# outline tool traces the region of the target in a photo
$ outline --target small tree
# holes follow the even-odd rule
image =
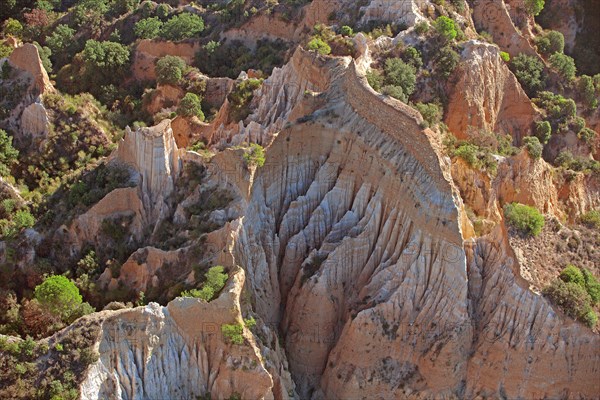
[[[36,286],[34,293],[36,299],[42,306],[55,315],[60,316],[63,321],[68,320],[72,314],[76,312],[79,307],[82,303],[82,298],[76,285],[69,279],[61,275],[54,275],[45,279],[40,285]]]
[[[575,283],[579,285],[584,285],[585,283],[584,275],[580,269],[573,265],[569,265],[560,272],[559,278],[566,282],[571,282]]]
[[[156,17],[151,17],[140,20],[136,23],[134,27],[134,32],[136,36],[141,39],[153,39],[159,36],[163,23]]]
[[[524,2],[526,11],[530,14],[534,16],[537,16],[543,9],[545,4],[545,0],[525,0]]]
[[[244,159],[248,165],[255,165],[259,167],[263,166],[265,162],[265,156],[263,147],[255,143],[251,143],[249,147],[244,154]]]
[[[543,216],[536,208],[517,203],[505,204],[504,210],[504,214],[507,219],[508,223],[523,233],[528,235],[537,236],[541,231],[545,223]]]
[[[446,41],[450,41],[456,38],[457,34],[458,34],[455,23],[452,19],[445,16],[439,16],[434,22],[434,26],[438,34]]]
[[[155,69],[158,83],[162,84],[166,84],[175,85],[179,83],[183,76],[183,72],[186,67],[186,63],[182,58],[175,56],[168,55],[161,58],[157,61]]]
[[[545,78],[543,73],[544,69],[543,63],[536,57],[523,54],[519,54],[511,60],[511,69],[524,89],[530,97],[543,88],[545,83]]]
[[[536,44],[538,49],[542,54],[546,55],[550,55],[557,52],[561,53],[564,51],[564,47],[565,43],[563,34],[557,31],[549,31],[548,33],[536,39]]]
[[[191,117],[195,116],[201,119],[199,120],[204,120],[204,115],[202,111],[201,104],[201,100],[199,96],[193,93],[188,92],[183,98],[180,102],[177,111],[178,115],[187,117]]]
[[[323,55],[327,55],[331,53],[331,47],[324,40],[319,37],[314,37],[308,42],[307,46],[308,50],[312,51],[316,51],[321,54]]]
[[[163,26],[161,30],[161,36],[166,39],[176,41],[192,38],[202,32],[205,28],[203,19],[197,15],[184,12],[184,13],[174,16],[167,21]]]
[[[340,32],[342,35],[347,36],[354,36],[354,32],[352,28],[346,25],[345,25],[341,27]]]
[[[552,130],[550,123],[547,121],[536,121],[535,130],[535,134],[538,139],[539,139],[540,143],[545,144],[548,142],[551,136]]]
[[[228,279],[228,275],[224,271],[224,266],[214,266],[209,269],[205,276],[206,280],[201,289],[193,289],[188,291],[184,291],[179,295],[182,297],[197,297],[209,302],[223,289]]]
[[[46,39],[47,44],[54,54],[64,51],[72,45],[74,40],[75,30],[64,24],[59,24],[53,31]]]
[[[17,20],[12,18],[9,18],[4,22],[3,27],[3,33],[6,35],[14,36],[16,37],[20,37],[23,31],[23,27],[21,23]]]
[[[523,142],[528,153],[533,159],[539,159],[542,155],[543,150],[543,146],[540,142],[538,138],[534,136],[530,136],[523,138]]]
[[[10,169],[12,165],[16,163],[19,153],[12,145],[13,136],[9,136],[6,131],[0,129],[0,176],[6,176],[10,175]]]
[[[548,59],[553,68],[555,68],[563,78],[570,82],[575,78],[576,72],[576,68],[575,64],[574,59],[568,56],[561,53],[555,53]]]
[[[583,101],[586,107],[591,109],[595,109],[598,105],[598,100],[596,99],[595,88],[594,82],[592,77],[587,75],[583,75],[578,78],[577,85],[577,91],[579,96]]]
[[[460,55],[449,46],[445,46],[439,51],[435,61],[435,73],[445,79],[449,78],[454,71],[458,64],[460,60]]]
[[[391,58],[386,61],[384,69],[385,71],[385,75],[384,84],[401,88],[403,95],[402,101],[406,101],[409,96],[414,92],[416,85],[416,72],[415,67],[406,63],[399,58]]]

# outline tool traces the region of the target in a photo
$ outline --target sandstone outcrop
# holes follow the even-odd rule
[[[516,27],[509,11],[509,7],[506,0],[477,0],[473,2],[473,20],[478,31],[486,31],[492,35],[494,43],[498,44],[502,50],[508,52],[512,57],[521,53],[535,56],[537,54],[534,48],[526,36],[520,29]]]
[[[50,125],[47,112],[43,104],[35,102],[31,104],[24,109],[21,118],[21,132],[26,135],[30,135],[34,137],[45,136],[47,135]]]
[[[100,338],[97,348],[100,355],[99,360],[90,367],[81,388],[81,399],[100,399],[114,396],[125,399],[142,398],[194,398],[213,393],[220,398],[227,398],[234,395],[252,399],[287,398],[288,390],[293,391],[293,387],[280,387],[274,390],[274,377],[279,386],[282,381],[277,374],[273,377],[267,370],[266,364],[270,363],[262,354],[257,340],[246,327],[243,331],[244,344],[232,344],[221,334],[221,327],[225,324],[243,324],[241,312],[240,297],[244,283],[244,272],[237,267],[219,297],[209,303],[193,298],[179,298],[162,307],[155,303],[140,308],[111,312],[102,320]],[[282,365],[280,373],[286,374]]]
[[[413,0],[405,1],[383,0],[372,0],[365,6],[360,9],[364,13],[361,22],[366,23],[373,21],[382,21],[405,24],[407,26],[411,26],[425,19],[421,11],[429,5],[429,0]]]
[[[476,41],[468,41],[461,55],[462,61],[455,75],[458,79],[451,92],[448,107],[445,118],[445,122],[454,135],[461,139],[466,139],[472,134],[476,135],[482,130],[511,135],[516,143],[520,143],[523,136],[527,136],[530,132],[533,120],[537,112],[515,77],[500,56],[498,47],[493,45]]]
[[[188,65],[192,64],[195,54],[200,48],[200,42],[181,42],[177,43],[166,41],[144,39],[140,41],[136,48],[132,69],[135,79],[140,80],[152,80],[156,79],[155,64],[156,60],[167,55],[177,56],[182,58]]]
[[[15,48],[9,57],[10,64],[16,68],[26,71],[30,74],[33,79],[31,86],[36,92],[35,96],[54,91],[54,89],[50,81],[47,73],[42,65],[39,55],[37,47],[29,42],[22,45],[22,46]]]
[[[171,121],[167,119],[153,127],[145,127],[132,131],[128,126],[124,138],[119,142],[117,150],[111,156],[112,162],[122,163],[129,166],[140,174],[141,198],[144,206],[148,213],[146,217],[150,221],[156,221],[162,217],[168,208],[165,202],[174,189],[174,185],[182,167],[180,157],[180,152],[176,145],[171,126]]]

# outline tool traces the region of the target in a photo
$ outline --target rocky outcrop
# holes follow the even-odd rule
[[[167,119],[155,126],[148,128],[144,127],[133,131],[127,126],[124,138],[118,143],[118,148],[111,156],[111,161],[127,165],[140,174],[141,198],[145,208],[148,212],[149,221],[157,221],[169,209],[165,202],[174,189],[174,185],[181,169],[180,153],[175,142],[171,126],[171,121]]]
[[[454,135],[461,139],[465,139],[472,135],[478,135],[481,130],[490,131],[502,134],[510,134],[516,143],[520,143],[522,137],[528,135],[537,112],[532,103],[525,93],[512,73],[499,55],[500,51],[497,46],[476,41],[468,41],[461,55],[462,61],[455,75],[458,79],[452,89],[445,118],[445,122]]]
[[[171,85],[158,85],[156,89],[152,91],[149,98],[145,103],[145,110],[151,115],[157,114],[164,109],[173,109],[178,104],[180,99],[184,96],[184,91],[180,87]]]
[[[36,92],[35,96],[54,91],[54,89],[50,81],[47,73],[42,65],[37,48],[34,44],[26,43],[21,46],[16,48],[15,48],[9,57],[9,61],[12,66],[21,70],[27,71],[33,79],[31,86]]]
[[[32,136],[33,137],[46,136],[50,127],[50,123],[47,112],[43,104],[35,102],[31,104],[24,109],[21,118],[21,130],[23,134]]]
[[[509,7],[506,0],[475,0],[472,7],[473,13],[473,18],[477,31],[485,31],[491,34],[494,42],[504,51],[508,52],[511,56],[515,56],[521,53],[532,55],[537,55],[535,49],[529,41],[526,35],[520,29],[516,27],[509,11]]]
[[[205,396],[210,393],[223,399],[235,395],[251,399],[274,398],[274,378],[267,370],[266,364],[271,363],[264,358],[256,339],[247,328],[243,329],[244,344],[232,344],[220,331],[224,324],[243,324],[241,312],[240,297],[244,283],[244,273],[237,267],[219,297],[209,303],[193,298],[179,298],[162,307],[155,303],[140,308],[112,312],[102,321],[100,339],[97,348],[100,355],[99,360],[90,367],[81,386],[81,398],[86,400],[114,397],[123,399],[144,398],[193,398]],[[277,398],[287,398],[287,391],[294,388],[279,387]],[[275,380],[280,384],[279,375],[275,375]]]
[[[361,23],[367,23],[371,21],[383,21],[404,24],[407,26],[412,26],[420,21],[426,20],[421,11],[426,8],[431,3],[427,0],[411,0],[407,1],[381,0],[371,0],[367,5],[361,8],[362,15]]]
[[[155,63],[159,58],[169,55],[181,57],[189,66],[193,62],[195,54],[200,48],[200,42],[180,42],[176,43],[167,41],[153,40],[145,39],[140,41],[136,48],[132,68],[134,78],[141,81],[148,80],[156,80]]]

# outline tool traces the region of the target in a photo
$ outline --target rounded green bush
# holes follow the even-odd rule
[[[581,286],[585,286],[585,281],[583,273],[580,269],[573,265],[569,265],[560,273],[559,277],[565,282],[572,282],[577,284]]]
[[[535,208],[518,203],[511,203],[504,206],[504,214],[509,224],[511,225],[524,234],[536,236],[540,233],[545,223],[543,215]]]
[[[61,275],[54,275],[45,279],[40,285],[36,286],[34,293],[35,299],[45,308],[52,313],[59,316],[66,321],[79,307],[82,302],[82,297],[79,292],[79,290],[71,280]]]

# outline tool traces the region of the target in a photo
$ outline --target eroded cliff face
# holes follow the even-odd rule
[[[150,398],[195,398],[212,392],[219,398],[227,398],[235,394],[244,398],[274,398],[274,379],[266,369],[274,365],[261,355],[260,345],[247,328],[243,330],[244,344],[232,344],[221,334],[221,325],[226,324],[243,324],[241,312],[240,298],[244,282],[244,272],[238,268],[233,273],[228,283],[218,298],[209,303],[193,298],[177,298],[164,307],[152,303],[144,307],[113,312],[104,318],[100,326],[101,333],[97,347],[100,357],[88,370],[87,376],[81,385],[81,399],[99,399],[116,397],[123,399]],[[279,373],[274,374],[281,392],[277,392],[279,399],[289,388],[281,388]],[[286,372],[281,365],[281,374]]]
[[[474,41],[468,41],[462,53],[462,62],[455,75],[459,79],[452,89],[445,118],[445,122],[454,135],[461,139],[479,135],[481,130],[496,132],[502,134],[510,134],[516,143],[520,143],[522,137],[528,135],[537,112],[533,105],[506,64],[500,57],[500,49],[495,45]]]

